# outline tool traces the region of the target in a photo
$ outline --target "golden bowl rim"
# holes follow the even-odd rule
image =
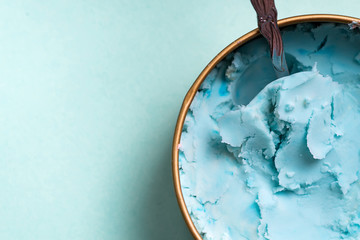
[[[220,53],[216,55],[204,69],[197,78],[187,93],[184,99],[178,116],[173,139],[172,150],[172,169],[173,181],[176,197],[183,217],[194,239],[198,240],[202,240],[202,238],[191,219],[184,200],[181,188],[179,169],[179,151],[178,147],[179,145],[184,122],[187,113],[197,91],[206,77],[217,64],[233,51],[239,47],[260,35],[258,27],[235,40],[221,51]],[[302,15],[285,18],[278,21],[278,24],[280,28],[301,23],[314,22],[323,22],[348,24],[354,21],[360,22],[359,18],[341,15],[329,14],[310,14],[308,15]]]

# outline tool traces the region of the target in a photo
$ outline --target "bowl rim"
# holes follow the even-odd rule
[[[210,61],[210,62],[203,70],[197,78],[187,93],[183,101],[178,117],[173,138],[172,151],[172,171],[173,181],[176,197],[183,217],[194,239],[199,240],[203,240],[200,234],[197,230],[191,218],[186,206],[182,192],[181,187],[179,169],[179,146],[184,122],[187,113],[197,91],[204,80],[214,67],[230,53],[239,47],[260,35],[259,29],[256,28],[235,40],[226,47]],[[320,22],[339,23],[348,24],[354,21],[360,22],[359,18],[341,15],[327,14],[311,14],[307,15],[294,16],[279,20],[278,24],[280,28],[301,23],[314,22]]]

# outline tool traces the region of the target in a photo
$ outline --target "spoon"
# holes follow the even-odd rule
[[[277,21],[277,11],[275,5],[274,0],[250,0],[257,14],[258,24],[260,32],[266,39],[270,47],[271,62],[266,56],[260,58],[255,61],[245,70],[240,79],[236,82],[235,87],[237,90],[234,96],[234,101],[240,105],[246,105],[269,83],[274,80],[281,77],[288,76],[289,72],[286,61],[283,47],[283,43]]]

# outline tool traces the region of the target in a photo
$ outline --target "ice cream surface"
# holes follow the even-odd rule
[[[347,25],[306,23],[286,28],[282,31],[287,59],[292,75],[275,80],[266,43],[262,38],[253,40],[236,50],[214,68],[201,85],[191,105],[185,120],[179,148],[179,164],[182,193],[190,215],[198,231],[204,239],[268,240],[341,239],[360,239],[360,137],[360,33],[358,29],[350,30]],[[254,77],[253,81],[259,82],[256,86],[241,81],[245,74]]]

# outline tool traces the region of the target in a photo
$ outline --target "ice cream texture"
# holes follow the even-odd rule
[[[239,48],[217,65],[205,79],[194,98],[186,117],[180,141],[179,156],[179,165],[181,188],[188,211],[198,231],[204,239],[268,240],[347,239],[360,239],[360,106],[360,29],[350,30],[347,25],[324,23],[318,24],[304,23],[282,29],[286,55],[291,75],[277,80],[272,70],[266,42],[260,37]],[[240,81],[244,73],[267,77],[252,80],[259,83],[256,89],[246,89],[246,83]],[[255,94],[255,98],[248,99]]]

